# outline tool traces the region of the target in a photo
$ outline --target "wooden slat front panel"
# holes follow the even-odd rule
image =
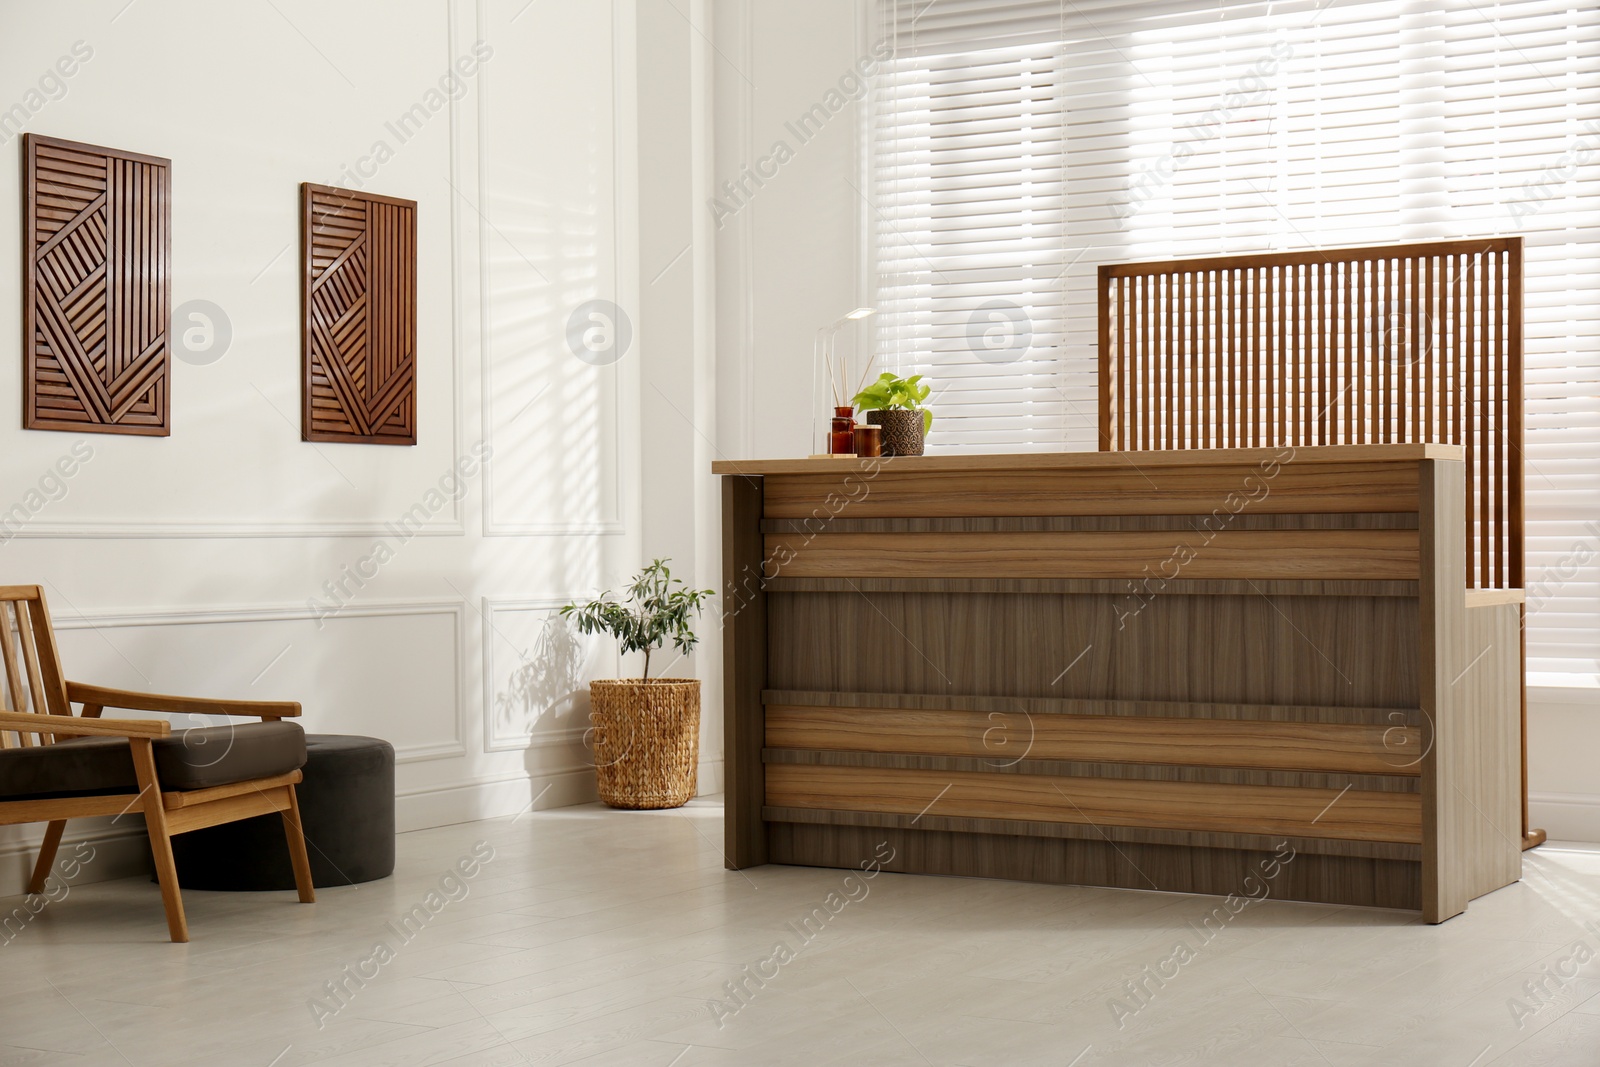
[[[886,844],[895,851],[887,871],[962,877],[1000,878],[1051,884],[1226,895],[1255,884],[1248,879],[1276,869],[1270,888],[1273,899],[1415,910],[1420,905],[1419,868],[1415,860],[1311,853],[1302,838],[1291,842],[1296,851],[1294,860],[1277,868],[1267,867],[1279,839],[1256,849],[1112,841],[1094,833],[1082,838],[1023,837],[983,830],[923,829],[927,819],[911,830],[893,826],[774,823],[769,826],[772,862],[853,869]],[[1221,901],[1195,902],[1201,912],[1223,906]]]
[[[978,756],[1004,764],[1024,759],[1126,762],[1217,767],[1401,775],[1419,775],[1419,732],[1417,728],[1193,719],[815,707],[769,706],[766,710],[766,743],[769,747],[925,755]]]
[[[1017,819],[1067,823],[1409,843],[1421,840],[1421,795],[1310,788],[1037,776],[1011,773],[956,772],[771,764],[766,767],[766,803],[775,806],[920,814],[979,819]]]
[[[1215,510],[1258,514],[1416,511],[1418,476],[1416,463],[1297,463],[1291,458],[1265,470],[1254,464],[1140,469],[1133,455],[1126,469],[1110,469],[918,473],[883,470],[876,474],[788,474],[767,476],[763,517],[801,519],[844,515],[853,518],[1196,514],[1209,515]]]
[[[777,690],[1143,701],[1413,709],[1420,707],[1417,670],[1419,624],[1417,600],[1393,597],[1240,596],[1168,596],[1129,582],[1130,594],[1056,596],[1001,593],[788,593],[768,595],[768,688]]]
[[[770,534],[765,539],[768,575],[789,577],[1072,578],[1140,578],[1150,575],[1190,579],[1256,579],[1415,580],[1418,576],[1418,536],[1411,530],[1227,531],[1213,535],[1164,532],[1109,532],[822,534],[809,538],[792,534]]]

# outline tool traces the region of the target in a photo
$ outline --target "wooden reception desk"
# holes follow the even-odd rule
[[[723,462],[726,687],[727,858],[730,868],[776,863],[855,868],[893,849],[889,870],[1409,908],[1438,923],[1520,876],[1519,592],[1465,590],[1462,451],[1453,445],[1389,446]]]

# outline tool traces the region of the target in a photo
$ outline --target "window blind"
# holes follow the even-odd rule
[[[1059,0],[986,4],[975,0],[899,0],[885,9],[895,59],[881,67],[872,120],[879,316],[874,321],[879,366],[926,373],[939,389],[933,449],[1058,449],[1067,429],[1061,390],[1068,376],[1062,360],[1068,245],[1064,180],[1065,87],[1059,42],[1063,25]],[[975,31],[983,34],[978,48],[969,44]]]
[[[881,367],[930,376],[937,415],[930,451],[1095,449],[1096,443],[1096,267],[1105,262],[1481,236],[1524,236],[1529,671],[1531,683],[1596,685],[1600,652],[1600,6],[1589,0],[1329,0],[1124,3],[1114,0],[876,0],[876,29],[894,48],[873,83],[869,112],[876,355]]]

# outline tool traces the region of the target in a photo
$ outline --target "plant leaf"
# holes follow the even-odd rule
[[[923,411],[924,433],[932,424],[932,412],[922,404],[931,395],[932,385],[923,383],[924,375],[918,374],[902,379],[890,372],[883,372],[876,381],[855,395],[851,400],[852,406],[861,411],[898,409]]]
[[[622,654],[655,651],[668,639],[685,655],[699,642],[690,625],[715,590],[689,590],[681,580],[672,578],[668,560],[656,559],[636,576],[627,588],[627,602],[618,602],[609,590],[590,602],[569,604],[559,609],[559,614],[573,619],[580,633],[612,635]]]

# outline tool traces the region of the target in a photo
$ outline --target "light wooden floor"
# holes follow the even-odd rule
[[[721,804],[713,797],[672,813],[623,813],[585,806],[402,835],[398,876],[386,882],[323,892],[316,907],[296,906],[291,895],[187,894],[193,944],[167,945],[156,887],[138,879],[78,886],[0,948],[0,1065],[99,1067],[502,1064],[671,1065],[1169,1065],[1600,1065],[1600,851],[1554,845],[1528,855],[1525,881],[1473,903],[1467,914],[1433,929],[1399,913],[1264,901],[1197,933],[1219,902],[1211,898],[890,875],[850,881],[842,871],[770,867],[735,874],[721,869]],[[495,853],[470,881],[445,877],[481,841]],[[408,940],[389,926],[417,904],[423,909]],[[358,969],[383,941],[394,958]],[[1130,998],[1125,984],[1143,974],[1148,997]],[[746,995],[731,1000],[726,984],[746,977]],[[330,999],[326,983],[344,980],[345,993]],[[793,959],[768,964],[780,942]],[[1180,940],[1194,955],[1171,963]]]

